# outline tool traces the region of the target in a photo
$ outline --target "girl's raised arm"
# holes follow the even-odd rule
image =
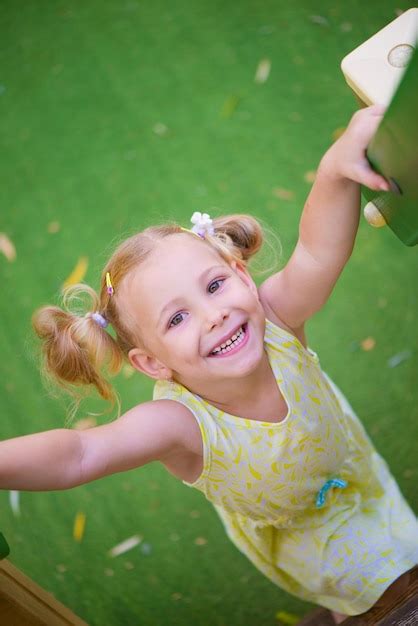
[[[113,422],[83,431],[59,429],[24,436],[0,442],[0,489],[7,489],[35,491],[68,489],[113,473],[124,471],[142,466],[153,461],[162,460],[176,453],[190,454],[190,443],[193,439],[192,433],[198,426],[191,412],[180,403],[169,400],[159,400],[144,403],[135,407]]]
[[[265,308],[272,310],[277,317],[291,328],[301,330],[307,320],[324,306],[352,252],[359,222],[360,212],[360,183],[374,189],[390,189],[386,180],[372,169],[366,157],[366,149],[383,116],[384,109],[379,106],[373,106],[356,112],[344,134],[334,143],[321,160],[315,181],[304,207],[299,228],[299,239],[291,257],[283,270],[268,278],[260,288],[259,292]]]

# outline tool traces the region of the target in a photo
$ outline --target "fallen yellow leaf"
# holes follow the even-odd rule
[[[296,624],[300,621],[300,617],[292,613],[291,613],[284,611],[279,611],[276,613],[276,617],[282,624],[292,626]]]
[[[86,516],[83,512],[78,512],[76,516],[74,523],[73,532],[73,537],[75,541],[80,542],[82,542],[81,541],[83,537],[85,528]]]
[[[63,286],[64,288],[78,283],[82,281],[86,274],[88,266],[88,257],[82,256],[84,257],[80,257],[75,267],[71,273],[64,282]]]

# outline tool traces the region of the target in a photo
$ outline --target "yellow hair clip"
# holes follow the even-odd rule
[[[108,271],[106,274],[106,282],[107,292],[110,296],[114,294],[114,289],[111,281],[110,274]]]

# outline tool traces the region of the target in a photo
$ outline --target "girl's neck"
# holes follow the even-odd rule
[[[233,380],[229,379],[225,379],[221,384],[217,383],[212,389],[206,386],[206,388],[201,390],[194,389],[193,392],[200,396],[210,404],[223,411],[230,414],[245,417],[257,412],[257,410],[268,392],[274,387],[277,387],[268,357],[266,351],[263,351],[263,357],[258,366],[251,374],[245,377]]]

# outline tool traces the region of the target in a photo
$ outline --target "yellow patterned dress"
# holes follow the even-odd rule
[[[266,320],[265,347],[280,390],[288,405],[288,414],[282,422],[272,423],[236,417],[219,410],[177,383],[158,381],[154,390],[154,399],[172,399],[184,404],[192,411],[199,425],[203,439],[204,465],[202,475],[193,483],[184,483],[200,490],[215,507],[231,540],[267,577],[284,590],[303,599],[349,615],[359,614],[369,609],[396,578],[418,563],[418,523],[416,517],[404,499],[386,463],[374,448],[363,427],[343,395],[321,368],[317,354],[304,347],[294,336]]]

